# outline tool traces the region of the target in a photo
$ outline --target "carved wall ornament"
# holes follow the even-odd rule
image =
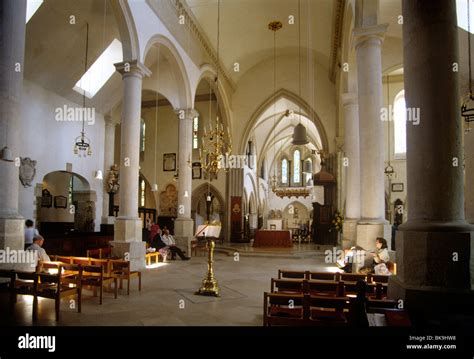
[[[25,188],[27,187],[31,187],[32,182],[36,174],[36,169],[35,167],[38,161],[32,160],[28,157],[24,158],[20,158],[21,161],[19,171],[19,178],[22,184]]]

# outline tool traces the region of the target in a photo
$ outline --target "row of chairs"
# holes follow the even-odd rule
[[[291,279],[279,279],[271,278],[271,293],[303,293],[320,296],[345,297],[355,297],[360,290],[356,282],[335,281],[323,280]],[[367,283],[365,286],[365,296],[369,298],[380,300],[385,299],[387,294],[387,286],[380,283]]]
[[[55,300],[55,309],[56,321],[60,320],[60,307],[61,299],[65,297],[75,296],[77,300],[77,311],[81,313],[82,293],[82,289],[87,286],[94,288],[95,295],[97,287],[100,291],[100,304],[102,304],[103,288],[104,284],[114,283],[114,294],[117,299],[117,278],[105,277],[101,266],[73,264],[46,262],[41,263],[41,271],[33,272],[24,272],[12,270],[0,270],[0,278],[8,278],[9,282],[3,284],[0,291],[9,293],[10,297],[10,306],[17,302],[17,295],[29,295],[33,296],[33,321],[37,321],[38,307],[38,298],[46,298]]]
[[[365,311],[360,312],[360,308],[356,306],[356,298],[340,297],[318,296],[302,293],[298,294],[278,293],[272,293],[264,292],[264,317],[263,322],[264,326],[282,325],[285,326],[344,326],[357,325],[357,314],[365,315]],[[396,308],[395,302],[390,305],[385,301],[367,300],[366,305],[367,312],[387,314],[391,312],[400,315],[402,311]],[[406,326],[406,322],[402,324]]]
[[[84,266],[100,266],[102,269],[105,282],[110,278],[115,278],[119,280],[120,286],[119,288],[122,289],[124,279],[127,283],[127,295],[130,295],[130,283],[132,278],[138,278],[138,288],[141,292],[141,271],[132,271],[130,268],[130,262],[122,259],[99,259],[87,257],[61,256],[52,256],[52,260],[60,263],[71,264],[78,264]]]
[[[389,276],[387,275],[363,274],[331,272],[322,272],[300,271],[282,270],[278,270],[278,279],[285,278],[297,279],[318,280],[337,281],[352,282],[356,282],[362,280],[368,283],[378,283],[387,284]]]

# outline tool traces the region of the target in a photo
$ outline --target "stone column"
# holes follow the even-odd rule
[[[343,228],[343,248],[349,248],[355,244],[357,232],[357,223],[360,218],[360,165],[359,132],[359,116],[358,97],[356,93],[344,93],[341,97],[343,107],[344,125],[345,129],[344,148],[344,154],[343,165],[347,160],[347,165],[342,166],[346,169],[346,190],[345,213],[345,222]]]
[[[7,145],[10,150],[14,160],[21,156],[20,134],[20,126],[21,104],[24,64],[25,32],[26,1],[6,0],[0,2],[0,139],[0,150]],[[10,248],[14,250],[23,249],[24,245],[24,218],[18,213],[19,195],[19,161],[9,162],[0,160],[0,249]]]
[[[142,240],[142,222],[138,216],[138,190],[139,168],[139,150],[142,80],[144,76],[148,76],[152,73],[142,64],[135,60],[116,64],[117,71],[122,74],[124,91],[123,96],[123,109],[121,123],[120,179],[120,188],[119,192],[120,202],[119,215],[115,222],[115,229],[113,245],[114,249],[114,255],[123,256],[130,260],[132,269],[145,268],[145,244]]]
[[[104,181],[103,205],[102,224],[107,225],[113,225],[115,222],[115,216],[109,216],[109,197],[107,179],[108,174],[111,168],[114,164],[115,140],[115,133],[117,122],[117,120],[112,117],[113,116],[109,114],[105,116],[104,154],[104,167],[103,171]]]
[[[391,234],[390,227],[385,219],[384,156],[384,130],[380,115],[383,102],[382,95],[382,74],[381,51],[384,35],[388,25],[365,25],[354,30],[357,61],[358,81],[360,148],[360,191],[361,215],[357,229],[357,244],[366,249],[375,249],[375,237],[383,237],[389,239]]]
[[[433,0],[428,3],[423,1],[403,0],[404,77],[406,106],[411,111],[420,111],[420,122],[407,122],[407,195],[409,211],[407,222],[399,227],[396,240],[397,256],[397,276],[389,279],[389,297],[403,300],[405,308],[413,315],[431,319],[446,312],[455,313],[473,312],[474,293],[471,289],[474,283],[474,260],[472,227],[464,221],[463,153],[459,90],[459,73],[451,70],[453,63],[459,62],[458,45],[458,32],[455,1]],[[441,43],[443,50],[439,51]]]
[[[176,111],[179,123],[179,142],[178,165],[179,172],[178,185],[178,218],[175,219],[174,228],[174,234],[178,246],[180,245],[188,249],[187,253],[191,253],[191,241],[194,237],[194,223],[191,217],[192,180],[192,169],[191,165],[192,157],[192,140],[193,130],[192,126],[194,117],[198,116],[197,110],[189,109],[183,109]]]

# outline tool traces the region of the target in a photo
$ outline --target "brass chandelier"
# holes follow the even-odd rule
[[[231,155],[232,150],[232,146],[229,127],[225,130],[222,122],[219,121],[219,116],[218,112],[219,108],[219,104],[216,99],[216,117],[215,128],[210,122],[208,130],[205,126],[204,129],[204,133],[201,139],[201,147],[199,150],[199,162],[203,171],[208,174],[210,179],[217,177],[218,172],[223,168],[227,173],[230,169],[226,166],[222,167],[223,159]],[[220,33],[220,1],[218,1],[218,12],[217,35],[217,46],[215,88],[215,92],[218,93],[219,77],[219,55]],[[212,96],[210,90],[210,117],[211,119],[211,102]]]

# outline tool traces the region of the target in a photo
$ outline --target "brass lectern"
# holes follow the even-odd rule
[[[206,277],[203,279],[201,288],[194,294],[199,295],[220,297],[220,289],[218,285],[217,281],[214,275],[213,266],[213,253],[215,245],[215,239],[218,239],[220,234],[221,229],[221,225],[210,225],[206,224],[198,227],[196,234],[196,239],[207,240],[208,256],[208,269]]]

